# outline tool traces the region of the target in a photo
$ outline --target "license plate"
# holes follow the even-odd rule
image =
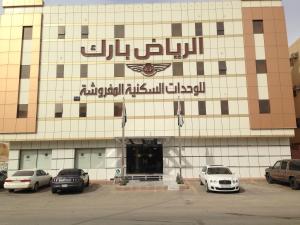
[[[63,184],[62,187],[63,188],[67,188],[69,186],[67,184]]]
[[[223,188],[230,188],[230,185],[220,185],[222,189]]]

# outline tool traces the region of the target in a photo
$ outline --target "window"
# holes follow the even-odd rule
[[[222,100],[221,103],[221,114],[224,115],[228,115],[229,114],[229,110],[228,101],[226,100]]]
[[[63,104],[61,103],[57,103],[59,104],[55,104],[55,118],[62,118],[63,112]]]
[[[124,77],[125,75],[125,64],[114,64],[114,76],[117,77]]]
[[[298,171],[300,171],[300,162],[298,161],[291,161],[289,164],[289,170]]]
[[[87,104],[85,103],[80,103],[79,108],[79,117],[86,117],[87,115]]]
[[[19,104],[17,110],[17,118],[27,118],[28,114],[28,104]]]
[[[103,149],[77,149],[75,152],[75,168],[90,169],[94,169],[105,168],[105,150]]]
[[[266,60],[256,60],[256,70],[257,74],[267,73],[267,69]]]
[[[115,38],[124,38],[125,36],[125,26],[123,25],[115,25],[114,28],[114,34]]]
[[[199,40],[200,55],[201,54],[205,53],[204,52],[204,46],[203,37],[200,37]]]
[[[178,37],[182,36],[182,24],[180,23],[176,23],[172,24],[172,36],[174,37]]]
[[[81,64],[80,69],[80,77],[83,78],[87,78],[88,76],[88,65],[86,64]]]
[[[123,105],[123,103],[114,103],[114,117],[122,117]]]
[[[224,22],[217,22],[217,35],[224,35]]]
[[[30,169],[39,168],[44,169],[46,170],[51,169],[52,151],[53,150],[24,150],[20,151],[20,169]],[[40,170],[40,173],[42,174],[45,172],[42,170]]]
[[[30,77],[30,65],[21,65],[20,72],[20,79],[29,79]]]
[[[280,169],[281,165],[281,161],[278,161],[278,163],[277,161],[273,167],[273,169]]]
[[[296,118],[297,129],[298,128],[300,128],[300,118]]]
[[[65,39],[65,26],[59,26],[58,29],[58,39]]]
[[[56,77],[59,78],[64,78],[64,65],[57,65]]]
[[[259,100],[259,109],[261,114],[266,114],[270,113],[270,104],[269,100]]]
[[[173,76],[183,76],[183,63],[181,62],[175,62],[172,64],[173,70]]]
[[[263,24],[263,20],[254,20],[253,23],[253,33],[256,34],[263,34],[264,32]]]
[[[181,115],[185,115],[185,106],[184,101],[180,101],[181,113]],[[177,115],[178,107],[178,101],[176,101],[173,103],[174,107],[174,115]]]
[[[197,62],[197,75],[204,75],[204,62]]]
[[[199,115],[206,115],[206,102],[204,101],[199,101],[198,104],[198,109]]]
[[[88,39],[89,33],[89,27],[85,25],[83,26],[81,26],[81,38],[84,39]]]
[[[23,40],[32,40],[32,29],[34,29],[30,26],[31,27],[23,27]]]
[[[220,61],[218,62],[219,70],[219,75],[226,75],[227,74],[227,70],[226,61]]]
[[[282,161],[281,165],[281,169],[284,170],[286,170],[287,166],[287,161]]]
[[[195,35],[198,36],[203,36],[203,34],[202,23],[195,23]]]

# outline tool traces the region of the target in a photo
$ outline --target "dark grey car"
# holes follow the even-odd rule
[[[52,189],[52,193],[55,193],[59,191],[70,191],[70,190],[82,192],[85,189],[83,188],[89,186],[89,175],[81,169],[62,169],[56,177],[52,179],[52,183],[51,185]]]

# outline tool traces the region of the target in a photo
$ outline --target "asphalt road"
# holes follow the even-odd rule
[[[191,189],[182,192],[170,191],[162,191],[158,192],[148,191],[137,192],[129,191],[116,191],[114,187],[109,185],[93,185],[80,194],[68,194],[52,195],[49,188],[42,189],[37,193],[24,192],[12,193],[0,190],[0,225],[222,225],[300,225],[300,190],[294,191],[287,186],[275,184],[270,185],[263,181],[249,182],[242,182],[242,191],[238,194],[222,194],[206,193],[198,182],[191,182]]]

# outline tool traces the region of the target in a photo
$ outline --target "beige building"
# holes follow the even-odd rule
[[[220,0],[204,2],[190,2],[142,4],[113,4],[45,6],[41,0],[3,0],[4,13],[0,18],[0,141],[10,144],[9,173],[25,168],[41,168],[54,175],[62,168],[79,167],[89,172],[91,179],[112,179],[122,164],[122,126],[123,98],[126,106],[127,120],[125,128],[125,174],[176,176],[181,166],[184,178],[197,178],[202,166],[209,164],[225,164],[241,177],[263,177],[265,168],[279,160],[290,157],[290,138],[294,136],[295,115],[284,12],[281,1]],[[182,114],[184,122],[179,140],[178,111]],[[180,139],[182,144],[182,163],[179,162]]]
[[[300,65],[299,61],[300,45],[300,39],[298,39],[295,43],[291,45],[289,49],[291,66],[292,78],[293,83],[294,97],[297,122],[297,129],[295,129],[295,137],[291,139],[291,146],[292,154],[293,158],[297,158],[300,159],[300,107]]]

